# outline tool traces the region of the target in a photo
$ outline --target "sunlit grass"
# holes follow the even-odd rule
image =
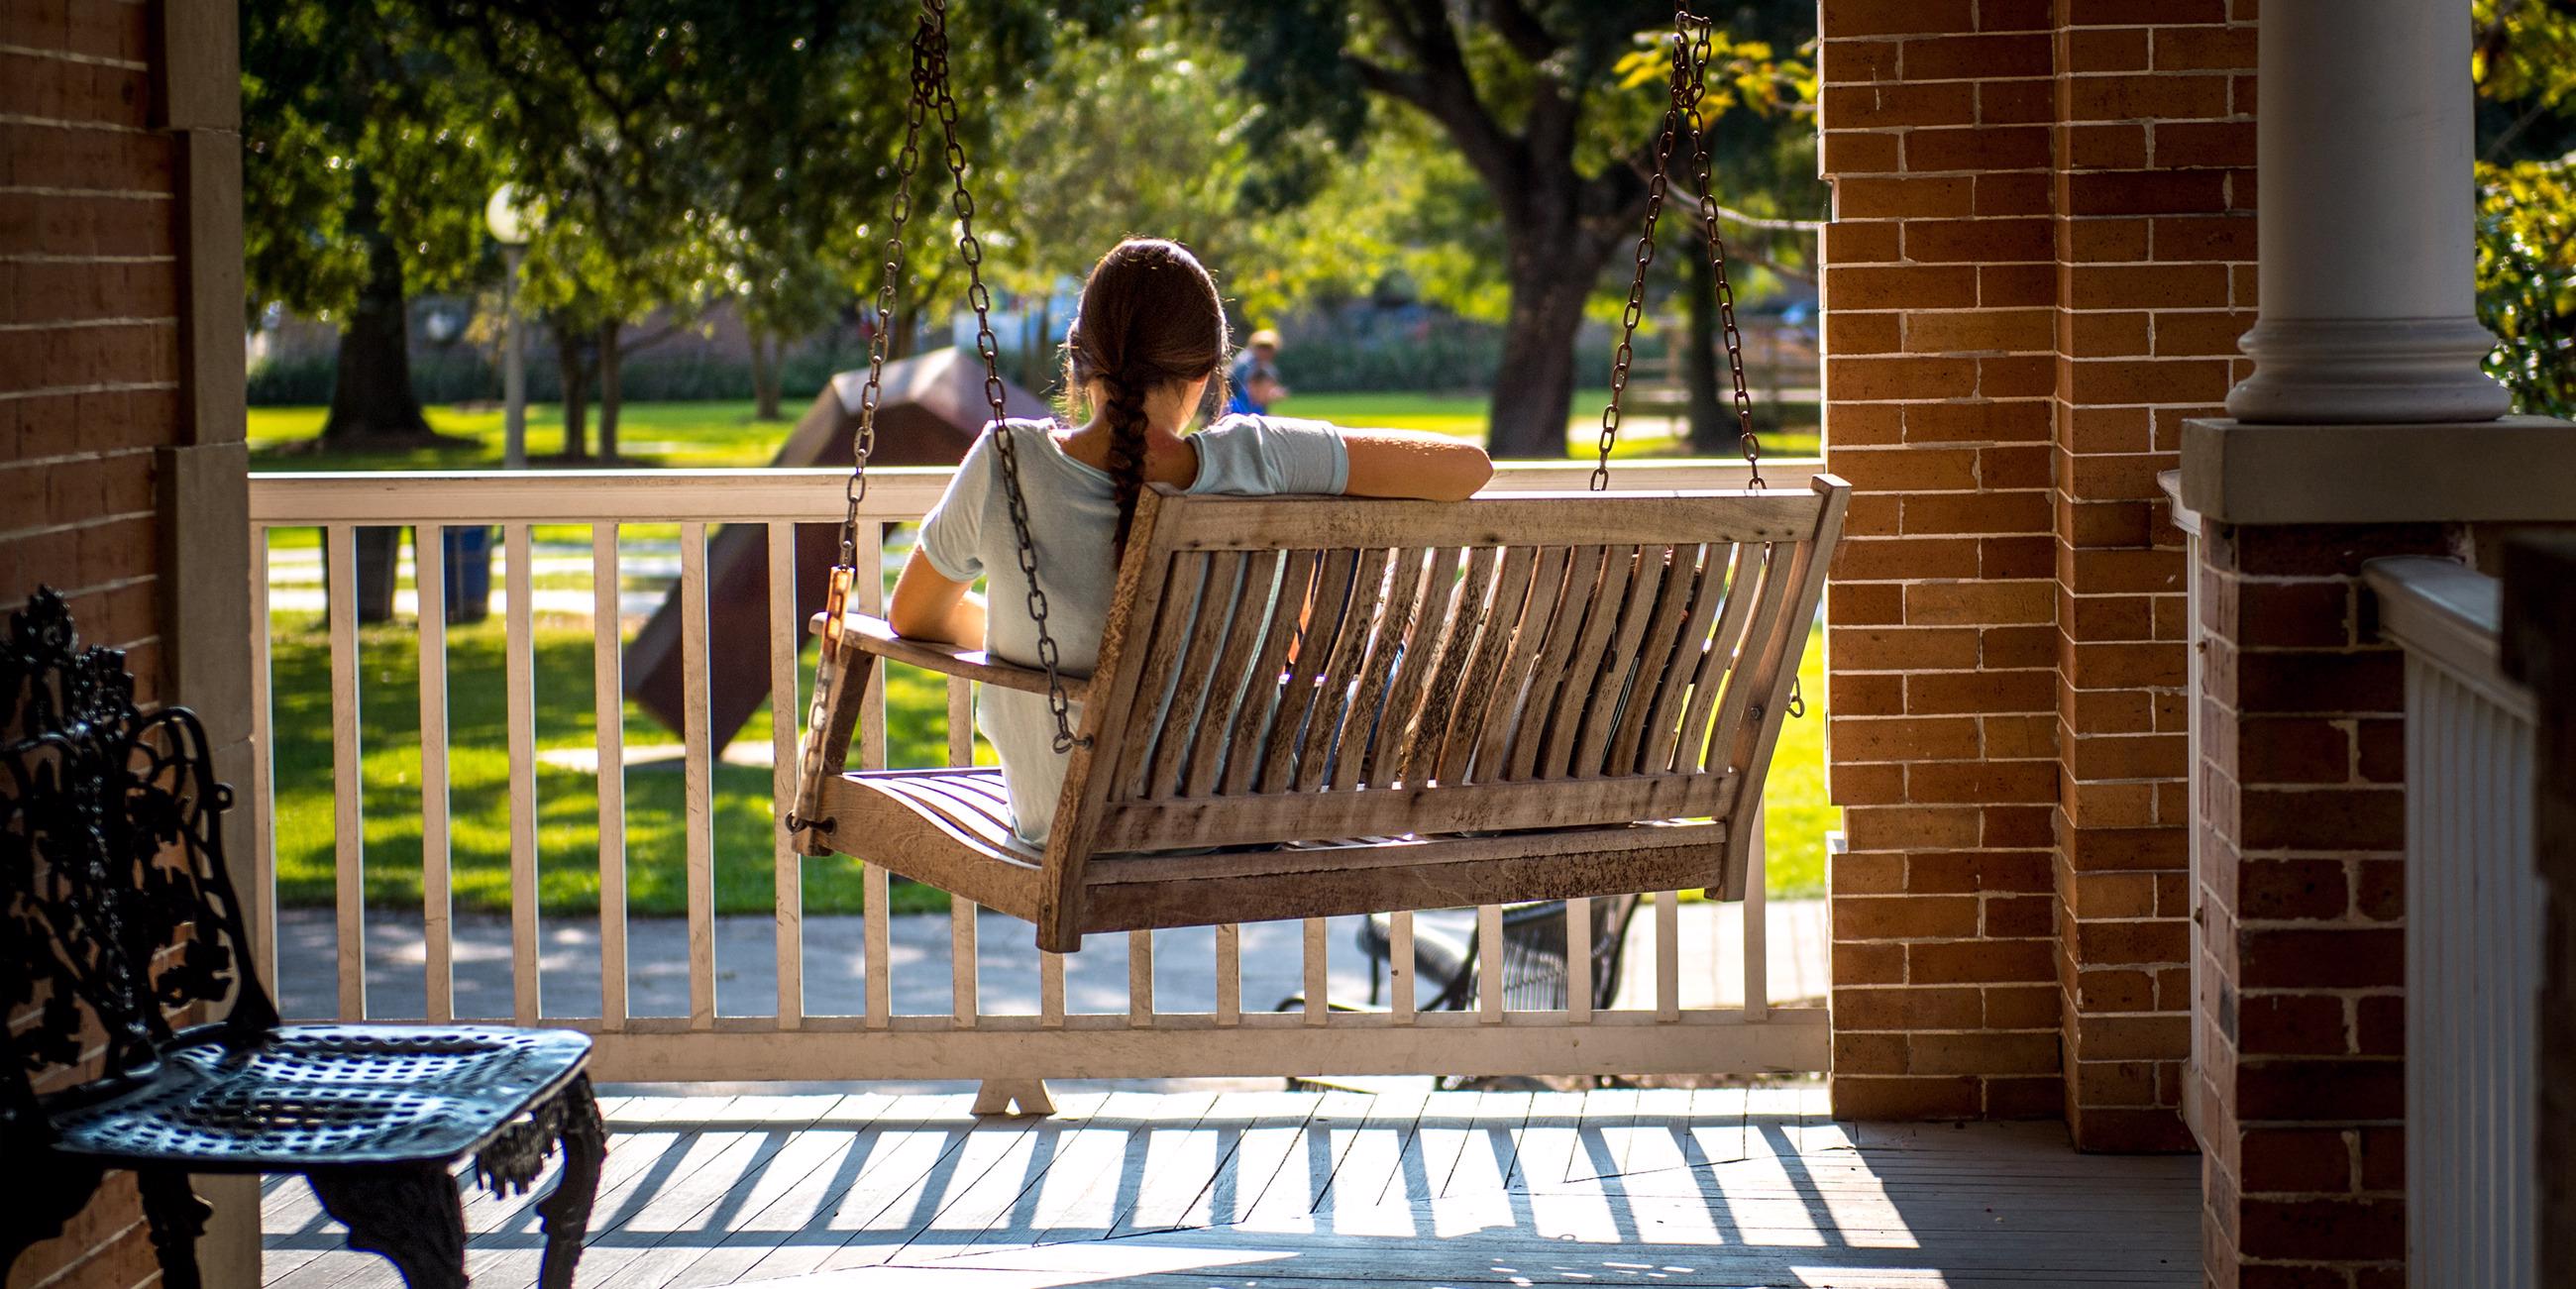
[[[309,449],[328,412],[322,407],[257,407],[249,410],[248,438],[256,471],[497,469],[502,457],[502,413],[498,408],[477,406],[426,408],[433,430],[469,442],[407,451],[316,452]],[[627,403],[621,411],[620,452],[625,463],[678,468],[758,467],[770,463],[802,408],[787,408],[788,420],[756,422],[750,401]],[[1274,409],[1280,414],[1366,427],[1429,430],[1482,441],[1489,423],[1490,399],[1482,393],[1357,392],[1296,395]],[[1629,415],[1617,456],[1684,456],[1686,448],[1669,416],[1642,405]],[[1814,404],[1784,406],[1783,432],[1765,436],[1764,450],[1778,456],[1815,455],[1817,447]],[[1578,390],[1568,428],[1568,456],[1590,455],[1607,388]],[[535,404],[528,411],[528,451],[541,460],[562,450],[560,410],[553,404]],[[597,448],[595,411],[590,446]]]
[[[509,782],[500,628],[497,621],[449,631],[452,883],[459,908],[499,911],[508,908]],[[419,907],[422,839],[416,633],[407,622],[362,631],[361,755],[368,900],[379,905]],[[289,903],[328,903],[334,891],[327,647],[317,617],[280,614],[275,620],[279,896]],[[1802,670],[1810,715],[1785,726],[1768,780],[1769,892],[1778,897],[1822,893],[1824,836],[1835,815],[1824,794],[1821,649],[1811,642]],[[497,408],[429,408],[433,429],[471,442],[411,452],[321,453],[297,450],[320,429],[324,408],[251,408],[253,467],[261,470],[494,468],[500,460],[501,414]],[[760,466],[769,462],[791,424],[753,421],[750,402],[630,403],[623,411],[622,452],[647,464],[678,467]],[[598,901],[596,780],[585,770],[540,764],[536,771],[541,900],[550,913],[593,909]],[[721,912],[768,912],[774,895],[770,770],[729,764],[715,769],[716,901]],[[630,907],[641,915],[685,910],[682,778],[675,769],[637,769],[627,776]],[[587,622],[542,617],[535,635],[537,734],[541,750],[593,746],[592,639]],[[1299,394],[1277,410],[1352,425],[1424,429],[1481,438],[1490,406],[1484,394],[1397,393]],[[894,765],[929,765],[944,760],[947,702],[939,684],[924,673],[895,667],[887,706]],[[859,908],[858,865],[837,859],[804,864],[807,908],[820,914]],[[1667,417],[1636,416],[1621,457],[1678,454]],[[529,449],[540,456],[560,449],[559,411],[541,403],[529,409]],[[629,703],[625,730],[629,745],[668,745],[678,740]],[[1579,392],[1568,450],[1590,446],[1582,424],[1608,395],[1601,389]],[[1799,433],[1794,407],[1791,433],[1766,439],[1767,450],[1783,456],[1814,452],[1813,432]],[[319,539],[311,528],[274,531],[271,550],[308,549]],[[898,885],[896,907],[945,907],[937,892]],[[586,588],[587,574],[546,572],[535,579],[538,590]],[[535,539],[589,542],[588,528],[538,529]],[[671,525],[629,525],[627,539],[676,538]],[[753,717],[742,738],[766,737],[767,708]]]
[[[1825,833],[1839,827],[1839,811],[1828,802],[1824,756],[1825,690],[1822,631],[1811,631],[1799,672],[1806,716],[1785,720],[1765,785],[1767,816],[1765,832],[1767,895],[1774,898],[1822,896],[1825,892]]]
[[[459,909],[502,913],[509,908],[510,791],[502,630],[497,619],[448,632],[451,889]],[[423,834],[417,634],[409,622],[364,627],[360,634],[362,821],[367,901],[381,907],[420,908]],[[278,615],[272,646],[276,737],[275,814],[279,898],[289,905],[328,905],[334,893],[334,813],[327,639],[317,615]],[[1810,714],[1785,725],[1768,779],[1767,890],[1779,898],[1823,893],[1823,838],[1835,815],[1824,794],[1821,651],[1812,640],[1802,670]],[[585,769],[541,763],[535,769],[540,900],[549,914],[593,911],[599,900],[597,779]],[[765,913],[774,901],[772,777],[767,767],[718,763],[714,777],[715,896],[719,913]],[[641,916],[686,911],[683,782],[675,764],[633,768],[625,775],[628,907]],[[541,616],[533,633],[535,730],[539,750],[595,747],[591,632],[586,622]],[[898,766],[943,763],[948,732],[945,687],[925,672],[893,666],[887,705],[890,760]],[[816,914],[861,909],[859,865],[840,856],[803,862],[805,907]],[[628,702],[623,734],[629,748],[672,745],[678,738]],[[945,908],[944,895],[898,883],[893,900],[897,912]],[[766,739],[770,720],[766,705],[747,722],[739,739]]]
[[[498,618],[448,631],[448,757],[451,882],[456,908],[495,912],[509,909],[510,773],[502,625]],[[423,834],[417,632],[406,620],[361,629],[360,767],[365,886],[370,905],[420,908]],[[333,896],[335,827],[327,639],[319,615],[278,615],[273,640],[276,849],[279,899],[288,904],[328,904]],[[549,914],[594,910],[599,900],[598,781],[587,769],[546,764],[535,767],[539,900]],[[715,894],[718,912],[767,913],[774,904],[772,773],[768,767],[719,763],[714,770],[713,821]],[[637,914],[677,914],[686,911],[684,778],[673,763],[631,768],[625,776],[628,907]],[[536,744],[540,750],[595,747],[593,638],[587,621],[540,617],[532,633]],[[944,687],[925,672],[889,667],[889,752],[898,766],[944,763],[948,720]],[[839,856],[803,862],[806,907],[817,914],[861,909],[859,865]],[[627,702],[623,734],[629,749],[677,744],[678,737]],[[899,884],[893,899],[897,912],[945,908],[944,895]],[[770,719],[766,704],[747,722],[738,741],[767,739]]]

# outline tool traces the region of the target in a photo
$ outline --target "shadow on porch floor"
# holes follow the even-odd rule
[[[1898,1289],[1985,1285],[2198,1285],[2198,1169],[2193,1159],[2077,1156],[2058,1125],[1877,1125],[1830,1121],[1820,1083],[1747,1088],[1505,1092],[1063,1091],[1053,1119],[972,1118],[966,1094],[604,1097],[614,1136],[579,1283],[590,1289],[646,1289],[755,1284],[794,1289],[924,1285],[1022,1289],[1064,1285],[1236,1286],[1617,1283]],[[272,1177],[265,1190],[266,1282],[281,1289],[396,1285],[388,1263],[346,1251],[300,1181]],[[469,1270],[478,1289],[531,1285],[541,1243],[528,1199],[468,1194]]]

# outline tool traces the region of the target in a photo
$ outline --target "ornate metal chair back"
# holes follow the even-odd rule
[[[0,1114],[44,1139],[36,1092],[47,1070],[82,1063],[92,1031],[105,1037],[95,1090],[105,1094],[151,1068],[175,1034],[170,1017],[196,1004],[234,1003],[222,1024],[248,1031],[275,1025],[275,1008],[240,952],[246,942],[240,905],[224,866],[219,821],[231,793],[215,779],[204,727],[183,707],[139,713],[122,651],[81,645],[62,596],[40,588],[25,609],[12,612],[0,651],[0,974],[0,1005],[12,1019],[36,1007],[36,1024],[0,1036],[7,1072]]]

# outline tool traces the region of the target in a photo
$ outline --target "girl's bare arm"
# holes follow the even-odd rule
[[[897,635],[915,639],[947,642],[970,648],[984,648],[986,632],[986,608],[983,598],[971,593],[968,585],[944,577],[917,545],[901,571],[888,607],[887,621]]]
[[[1433,432],[1383,429],[1343,429],[1342,434],[1349,465],[1345,494],[1353,496],[1460,500],[1472,495],[1490,479],[1493,466],[1486,452],[1475,444]]]

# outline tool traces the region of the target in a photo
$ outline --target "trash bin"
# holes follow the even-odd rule
[[[392,620],[402,529],[390,527],[360,527],[355,530],[355,547],[357,592],[356,617],[361,624],[381,623]]]
[[[493,530],[485,526],[449,526],[442,530],[444,565],[443,586],[446,622],[452,625],[481,622],[489,618]]]

